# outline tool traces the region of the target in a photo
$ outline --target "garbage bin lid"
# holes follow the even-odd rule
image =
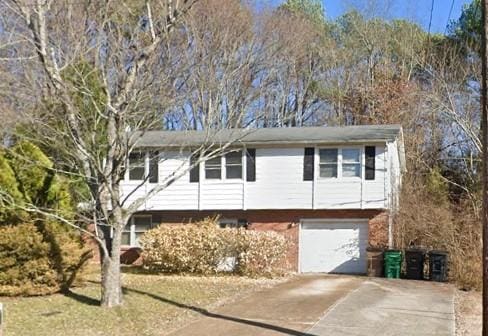
[[[425,253],[426,251],[425,249],[419,248],[409,248],[405,250],[406,252],[419,253]]]
[[[447,251],[439,250],[431,250],[430,252],[429,250],[429,255],[448,255],[448,252]]]

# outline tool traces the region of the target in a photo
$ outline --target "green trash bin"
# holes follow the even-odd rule
[[[402,258],[402,252],[398,250],[388,250],[384,252],[384,273],[386,278],[400,278]]]

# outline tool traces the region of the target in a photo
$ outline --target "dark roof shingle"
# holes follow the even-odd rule
[[[369,125],[365,126],[325,127],[299,127],[277,128],[245,129],[231,129],[203,131],[146,131],[137,141],[136,147],[185,147],[198,146],[204,144],[242,143],[248,145],[285,144],[306,144],[310,143],[319,144],[328,144],[374,142],[386,142],[393,141],[400,137],[402,130],[400,125]]]

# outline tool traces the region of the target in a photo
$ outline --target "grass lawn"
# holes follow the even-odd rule
[[[5,307],[5,325],[4,334],[9,336],[20,335],[64,335],[68,336],[87,335],[163,335],[196,317],[201,316],[202,310],[209,309],[229,300],[233,300],[252,291],[274,284],[278,280],[253,279],[231,276],[209,277],[181,276],[169,276],[123,273],[124,294],[124,306],[111,309],[99,308],[100,289],[98,281],[93,274],[85,286],[73,289],[70,295],[55,294],[50,296],[21,298],[0,297]]]

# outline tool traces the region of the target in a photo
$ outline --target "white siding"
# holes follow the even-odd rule
[[[376,146],[375,171],[375,180],[363,180],[363,191],[362,208],[368,209],[379,208],[385,208],[387,204],[387,196],[386,185],[387,181],[385,179],[387,175],[386,154],[384,145]]]
[[[316,146],[314,181],[303,181],[304,147],[272,148],[256,148],[256,181],[250,182],[245,181],[245,159],[243,163],[243,180],[204,180],[204,164],[200,164],[200,182],[190,183],[188,171],[169,186],[148,200],[140,210],[200,210],[241,209],[381,209],[391,207],[397,200],[400,181],[400,166],[398,158],[397,143],[393,143],[376,145],[375,180],[369,181],[364,180],[364,151],[362,157],[362,172],[360,178],[328,179],[319,177],[319,164],[318,150],[321,146]],[[190,153],[166,152],[160,154],[159,175],[160,183],[173,173],[177,175],[188,168]],[[155,186],[148,183],[141,187],[130,197],[130,201],[142,196]],[[128,181],[123,184],[123,191],[127,194],[138,183]],[[356,146],[363,150],[365,146]]]
[[[385,179],[388,184],[387,188],[388,192],[388,207],[394,211],[398,208],[399,199],[401,182],[401,173],[400,160],[397,149],[398,142],[394,142],[389,144],[388,145],[389,168],[390,170]]]
[[[317,179],[316,184],[316,209],[356,209],[361,207],[361,181],[356,181]]]
[[[140,198],[145,196],[146,192],[146,185],[139,185],[141,184],[135,181],[129,181],[131,182],[126,182],[121,185],[122,189],[123,200],[125,200],[124,204],[126,207],[133,203],[136,200]],[[140,206],[138,210],[145,210],[145,203],[141,206]]]
[[[206,181],[202,181],[201,186],[201,210],[228,209],[243,209],[243,183],[241,179],[239,182],[231,182],[227,181],[223,182]]]
[[[304,147],[300,148],[261,148],[256,150],[256,182],[247,182],[246,187],[246,205],[247,209],[301,209],[312,208],[312,181],[303,181],[303,167]]]
[[[170,185],[148,200],[145,205],[145,210],[171,210],[198,209],[198,183],[190,183],[188,170],[189,160],[189,153],[169,152],[160,152],[159,175],[159,179],[160,183],[166,181],[173,174],[177,175],[184,172],[184,174]],[[149,184],[140,189],[149,191],[156,185],[147,183]],[[127,182],[124,186],[129,187],[134,182]]]

